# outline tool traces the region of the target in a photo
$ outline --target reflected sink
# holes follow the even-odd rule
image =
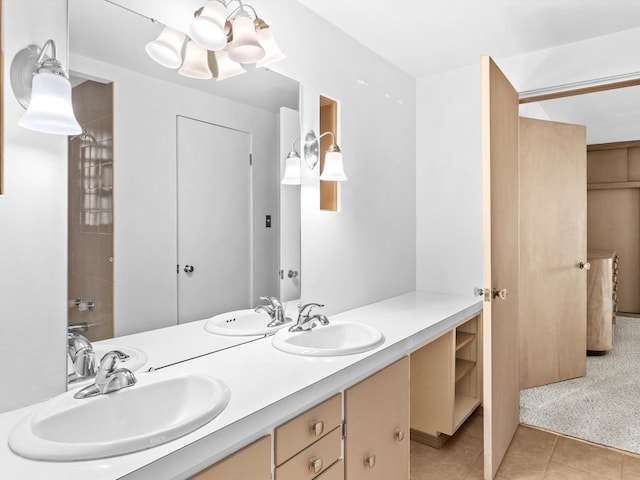
[[[119,455],[146,449],[168,442],[193,431],[212,420],[224,410],[230,400],[230,390],[223,382],[204,375],[194,374],[170,375],[158,372],[139,374],[137,385],[115,392],[81,400],[73,399],[74,390],[53,398],[22,420],[9,435],[9,446],[16,454],[36,460],[59,461],[89,460]]]
[[[256,312],[252,309],[239,310],[223,313],[210,318],[205,324],[204,328],[207,332],[219,335],[232,336],[245,336],[268,335],[276,332],[286,326],[292,325],[292,320],[288,316],[285,324],[272,327],[267,327],[271,320],[270,316],[265,311]]]
[[[298,332],[290,332],[286,329],[278,331],[272,340],[273,347],[287,353],[309,356],[333,356],[346,355],[364,352],[376,348],[384,343],[384,334],[375,328],[364,324],[331,321],[329,325],[316,327],[310,331]]]

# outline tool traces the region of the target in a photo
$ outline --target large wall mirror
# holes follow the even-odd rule
[[[69,139],[69,324],[89,326],[83,334],[93,341],[133,335],[174,325],[192,323],[223,312],[255,307],[263,295],[275,296],[292,303],[300,297],[300,226],[299,187],[280,185],[282,164],[294,140],[299,136],[299,84],[270,70],[248,66],[246,74],[222,81],[189,79],[152,61],[145,52],[145,44],[156,38],[164,26],[124,7],[126,3],[101,0],[69,0],[69,69],[72,77],[74,108],[84,134]],[[175,346],[161,363],[171,363],[212,351],[212,343],[206,339],[200,344]],[[225,348],[248,339],[236,338],[216,345]]]

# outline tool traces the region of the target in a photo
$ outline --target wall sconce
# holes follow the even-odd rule
[[[330,131],[324,132],[318,138],[313,131],[309,131],[305,138],[304,153],[306,165],[313,171],[319,160],[319,140],[326,135],[332,135],[333,141],[326,153],[324,167],[319,178],[324,181],[346,181],[347,178],[344,172],[342,155],[339,147],[335,142],[335,135]]]
[[[68,75],[63,66],[56,58],[56,46],[54,41],[50,39],[44,45],[41,50],[37,45],[31,45],[17,53],[11,64],[10,77],[13,92],[21,106],[27,110],[17,124],[25,128],[46,133],[66,135],[77,135],[83,132],[74,115],[71,99],[71,86]],[[51,57],[46,56],[47,47],[51,52]]]
[[[281,184],[286,185],[301,185],[301,166],[300,155],[295,149],[295,142],[302,140],[298,138],[293,141],[291,149],[286,159],[285,165],[285,169]]]

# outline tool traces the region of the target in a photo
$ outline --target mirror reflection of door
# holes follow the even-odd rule
[[[178,116],[177,123],[178,263],[178,322],[183,323],[207,318],[219,313],[250,307],[252,298],[251,217],[252,196],[251,192],[250,137],[248,133],[193,119]]]
[[[300,185],[280,185],[280,278],[279,299],[284,302],[300,299],[301,272],[300,267],[300,246],[301,226]],[[300,138],[299,115],[298,111],[283,106],[280,110],[280,173],[278,178],[282,178],[284,173],[284,166],[287,154],[292,144],[300,150],[300,143],[295,140]]]
[[[113,84],[73,77],[73,109],[83,130],[82,134],[69,138],[68,227],[68,298],[69,303],[68,324],[81,326],[79,332],[92,341],[112,338],[114,334],[113,293],[113,166],[114,162],[113,147]]]

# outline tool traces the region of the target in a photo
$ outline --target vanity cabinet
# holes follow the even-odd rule
[[[450,436],[454,434],[460,426],[481,403],[482,389],[481,315],[475,315],[428,344],[411,354],[411,438],[434,447],[439,448],[444,442],[443,434]]]
[[[317,478],[321,480],[339,478],[334,465],[340,458],[342,450],[342,394],[337,394],[286,423],[275,429],[275,442],[274,451],[276,480],[309,480]]]
[[[409,438],[408,434],[409,422],[409,357],[405,357],[345,391],[345,480],[409,480]]]
[[[254,480],[271,480],[271,436],[269,435],[262,438],[206,469],[191,477],[190,480],[245,480],[249,479]]]

